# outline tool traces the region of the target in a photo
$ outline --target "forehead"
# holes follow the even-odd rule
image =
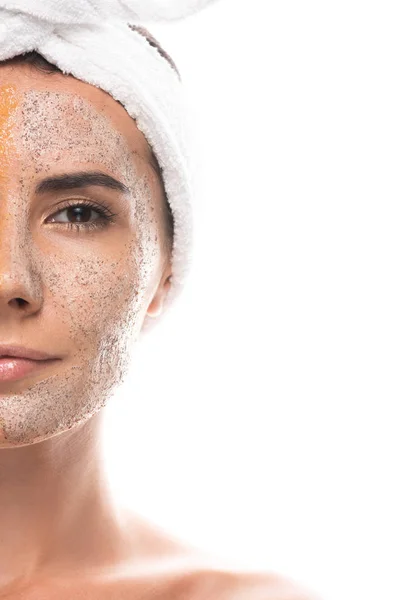
[[[147,140],[121,104],[101,89],[68,75],[56,73],[49,74],[40,72],[26,65],[0,66],[0,136],[4,137],[9,131],[11,121],[29,131],[32,143],[41,136],[42,144],[45,137],[49,147],[57,141],[59,147],[65,142],[66,149],[72,144],[71,137],[78,146],[80,154],[84,157],[86,148],[89,149],[89,142],[95,138],[100,142],[98,146],[104,153],[117,151],[113,146],[118,146],[118,151],[127,154],[133,153],[146,162],[154,165],[154,158]],[[12,119],[14,115],[19,117]]]

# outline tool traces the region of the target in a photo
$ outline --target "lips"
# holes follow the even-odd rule
[[[23,358],[37,361],[50,360],[58,358],[57,357],[42,351],[34,349],[16,345],[12,345],[0,344],[0,359],[13,357],[16,358]]]
[[[3,382],[15,381],[34,373],[54,363],[59,359],[42,360],[35,360],[23,358],[9,357],[0,357],[0,383]]]
[[[15,381],[34,373],[37,371],[45,368],[61,359],[39,350],[16,345],[12,345],[0,344],[0,383],[3,382]]]

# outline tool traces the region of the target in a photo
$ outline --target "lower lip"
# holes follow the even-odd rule
[[[0,382],[5,381],[15,381],[20,379],[39,370],[44,367],[54,363],[57,359],[42,360],[41,361],[22,358],[6,357],[2,357],[0,360]]]

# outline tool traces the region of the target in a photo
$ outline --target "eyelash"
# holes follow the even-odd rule
[[[96,230],[103,229],[115,222],[114,218],[118,213],[112,213],[110,209],[105,205],[82,200],[78,202],[73,202],[69,201],[56,212],[52,216],[59,214],[59,213],[74,207],[83,207],[92,209],[100,214],[100,218],[93,222],[85,223],[54,223],[57,225],[67,226],[68,229],[73,229],[79,232],[87,230],[85,232]]]

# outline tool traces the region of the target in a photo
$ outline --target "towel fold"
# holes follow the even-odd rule
[[[167,21],[184,18],[200,10],[216,0],[78,0],[42,0],[34,2],[33,0],[1,0],[0,7],[8,11],[18,12],[55,24],[84,25],[96,23],[105,19],[111,20],[116,19],[154,22],[159,21]]]

